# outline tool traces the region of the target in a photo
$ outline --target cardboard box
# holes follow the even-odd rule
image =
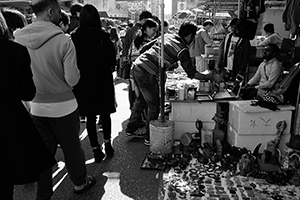
[[[274,111],[258,106],[251,106],[251,101],[229,101],[229,110],[228,125],[232,127],[239,135],[272,135],[276,134],[277,130],[276,126],[279,121],[286,121],[288,127],[284,130],[284,134],[290,134],[291,126],[292,110],[294,110],[294,107],[289,105],[285,106],[277,106],[281,110]]]
[[[254,148],[260,143],[262,143],[262,145],[260,148],[260,153],[262,153],[266,148],[267,143],[271,140],[276,138],[276,134],[269,134],[243,135],[239,134],[229,125],[228,124],[227,135],[227,140],[229,144],[235,146],[240,147],[244,147],[253,152]],[[290,137],[290,134],[283,134],[281,138],[281,143],[280,141],[279,149],[282,151],[287,148],[285,144],[285,143],[289,141]]]

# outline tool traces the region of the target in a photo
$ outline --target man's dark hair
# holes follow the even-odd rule
[[[70,9],[70,12],[72,16],[77,16],[77,11],[79,14],[83,6],[82,4],[76,3],[77,4],[73,4]]]
[[[61,10],[61,23],[62,21],[63,25],[65,25],[65,26],[70,24],[70,17],[68,13],[63,10]]]
[[[213,22],[210,20],[206,20],[203,24],[203,26],[205,26],[209,25],[214,26]]]
[[[19,28],[23,28],[27,23],[25,15],[24,15],[18,10],[13,8],[5,7],[2,10],[3,18],[4,16],[7,25],[12,35],[12,32]]]
[[[131,28],[133,27],[133,23],[128,23],[128,27]]]
[[[147,19],[148,18],[152,18],[153,16],[151,12],[147,11],[142,11],[142,12],[139,16],[139,20]]]
[[[273,43],[270,43],[266,46],[270,46],[268,47],[272,48],[274,54],[275,52],[275,56],[277,56],[279,52],[280,49],[279,49],[278,45],[277,45]]]
[[[170,24],[166,21],[164,21],[164,27],[168,27],[169,25]]]
[[[59,5],[59,4],[58,0],[38,0],[40,1],[35,1],[35,2],[31,4],[32,9],[35,14],[38,15],[38,14],[43,12],[48,8],[54,5]]]
[[[274,33],[275,29],[274,28],[274,24],[270,23],[269,23],[265,25],[263,29],[265,30],[263,31],[270,33]]]
[[[195,23],[190,21],[186,21],[182,23],[179,30],[179,36],[181,37],[185,37],[189,35],[190,34],[196,35],[197,29],[197,27]]]
[[[238,20],[238,18],[233,18],[230,22],[229,26],[235,26],[237,24]]]
[[[0,42],[3,41],[5,41],[9,39],[9,33],[7,25],[1,11],[0,12]]]

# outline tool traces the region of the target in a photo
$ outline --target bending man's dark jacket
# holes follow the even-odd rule
[[[164,34],[164,69],[165,71],[177,65],[177,61],[181,61],[181,65],[187,74],[190,79],[194,78],[196,73],[198,73],[195,67],[192,63],[189,52],[189,49],[187,45],[178,35],[172,34]],[[161,36],[156,39],[148,43],[142,47],[140,51],[141,55],[135,60],[134,65],[138,67],[142,68],[149,73],[158,77],[159,73],[160,62],[161,42]]]
[[[124,41],[122,55],[122,57],[126,57],[128,54],[129,49],[132,42],[138,30],[141,29],[142,25],[138,23],[136,23],[135,26],[134,26],[128,30],[125,36]]]

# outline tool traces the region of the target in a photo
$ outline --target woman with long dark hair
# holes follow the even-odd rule
[[[78,102],[80,115],[87,117],[86,125],[90,143],[94,153],[95,162],[101,162],[104,158],[106,153],[106,158],[112,157],[114,153],[111,143],[111,121],[110,114],[116,111],[115,105],[113,76],[111,70],[116,64],[115,50],[111,41],[109,34],[103,31],[101,27],[101,23],[99,14],[96,8],[92,5],[86,4],[81,10],[79,19],[80,23],[79,27],[71,36],[73,42],[75,46],[77,55],[77,62],[81,77],[79,83],[74,88],[74,93]],[[98,141],[96,126],[96,115],[100,115],[103,130],[105,147],[105,155],[102,151],[102,148]]]

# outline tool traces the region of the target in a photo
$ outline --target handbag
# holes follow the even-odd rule
[[[118,77],[122,78],[123,79],[129,79],[130,75],[130,70],[132,65],[132,61],[128,59],[127,59],[123,61],[121,66],[120,67],[118,71]]]
[[[133,42],[135,40],[133,40],[130,46],[129,50],[129,54],[122,63],[122,64],[119,69],[118,72],[118,77],[122,78],[123,79],[129,79],[130,77],[130,72],[132,64],[133,63],[131,59],[132,54]]]

